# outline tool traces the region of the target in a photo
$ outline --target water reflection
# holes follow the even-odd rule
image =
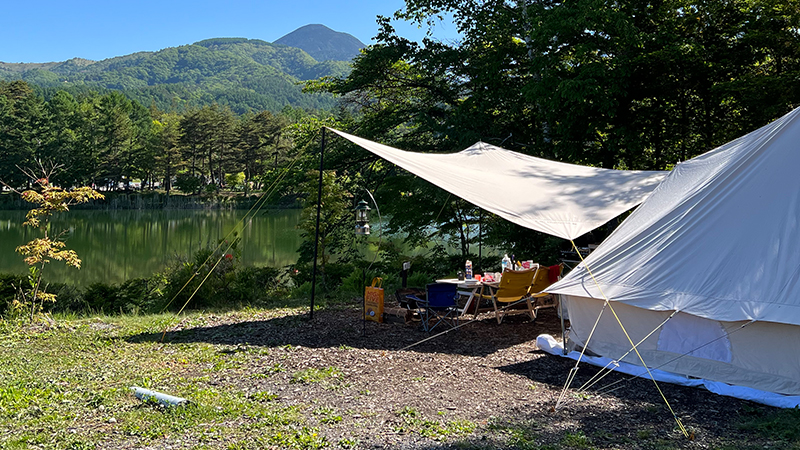
[[[235,230],[242,239],[240,246],[243,264],[257,266],[284,266],[295,262],[300,244],[299,232],[296,227],[300,217],[300,210],[286,210],[259,214],[242,221],[247,211],[163,210],[134,210],[130,211],[72,211],[68,214],[54,217],[51,230],[69,230],[65,236],[67,248],[75,250],[83,262],[81,270],[66,267],[62,262],[52,262],[47,266],[46,280],[84,286],[96,281],[118,283],[131,278],[148,276],[160,270],[181,255],[191,254],[204,247],[215,245]],[[38,232],[20,225],[25,219],[25,211],[0,211],[0,272],[25,273],[26,267],[15,248],[38,236]]]

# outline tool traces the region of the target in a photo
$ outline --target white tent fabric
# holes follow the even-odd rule
[[[678,165],[639,208],[614,231],[585,261],[598,281],[603,293],[611,300],[650,310],[678,311],[717,321],[763,321],[800,325],[800,173],[800,109],[796,109],[778,120],[703,155]],[[599,299],[603,296],[582,264],[546,291],[551,293]]]
[[[600,356],[591,356],[585,355],[581,356],[579,352],[574,351],[564,354],[562,345],[549,335],[544,334],[538,336],[536,342],[539,349],[551,354],[575,360],[583,361],[599,367],[614,367],[616,371],[643,378],[650,378],[651,373],[655,381],[661,381],[688,387],[701,387],[717,394],[751,401],[779,408],[793,408],[800,407],[800,396],[783,395],[768,391],[741,386],[732,385],[707,379],[690,377],[651,368],[650,375],[642,366],[621,362]]]
[[[458,153],[449,154],[418,153],[399,150],[336,130],[329,129],[342,137],[453,194],[518,225],[567,239],[574,239],[602,225],[611,219],[641,203],[665,176],[666,172],[644,171],[625,171],[581,166],[551,161],[521,154],[480,142]]]
[[[780,394],[800,397],[800,353],[791,350],[800,338],[800,178],[800,109],[796,109],[778,120],[703,155],[678,165],[644,202],[582,264],[545,291],[559,295],[570,311],[570,343],[600,356],[641,366],[641,362],[629,352],[631,338],[648,366],[677,374]],[[799,397],[777,398],[777,404],[795,406]],[[616,313],[610,315],[603,296],[610,300]],[[624,334],[616,318],[617,314],[627,330]]]

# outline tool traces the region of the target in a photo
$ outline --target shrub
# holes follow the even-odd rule
[[[236,237],[233,242],[223,241],[215,249],[205,248],[199,250],[187,260],[180,259],[166,269],[164,275],[166,282],[164,289],[164,296],[171,307],[179,309],[189,301],[195,306],[223,306],[230,305],[228,294],[228,289],[235,278],[235,273],[240,257],[237,247],[240,238]]]
[[[83,290],[82,294],[76,289],[70,286],[60,285],[58,292],[59,296],[66,295],[67,302],[59,301],[60,305],[53,308],[54,311],[63,312],[102,312],[106,314],[147,312],[157,312],[163,305],[163,299],[159,289],[164,286],[159,282],[159,277],[154,276],[149,278],[137,278],[126,281],[119,285],[109,284],[99,282],[91,284]]]
[[[86,306],[90,311],[114,313],[116,309],[119,287],[109,284],[99,282],[90,284],[85,290],[83,295],[83,299]]]
[[[284,270],[270,267],[244,267],[235,271],[234,279],[228,290],[228,294],[231,300],[241,303],[253,303],[266,300],[271,297],[285,295],[289,290],[288,279]]]
[[[0,314],[5,314],[9,306],[14,300],[20,285],[26,278],[20,275],[8,274],[0,274]]]
[[[197,177],[187,174],[180,174],[176,177],[175,184],[174,182],[176,188],[185,193],[190,194],[199,191],[202,181],[199,177]]]

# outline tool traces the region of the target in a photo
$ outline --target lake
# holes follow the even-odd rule
[[[53,282],[63,282],[78,286],[86,286],[94,282],[119,283],[132,278],[149,276],[175,261],[179,255],[189,255],[204,247],[214,247],[234,229],[242,239],[239,245],[242,263],[246,265],[282,267],[296,262],[298,249],[301,243],[300,232],[296,227],[300,219],[301,210],[282,210],[263,213],[250,217],[243,223],[247,210],[116,210],[112,211],[78,210],[53,217],[51,230],[69,230],[64,239],[68,249],[75,250],[82,261],[82,269],[67,267],[63,262],[53,261],[45,268],[45,280]],[[0,273],[26,273],[27,267],[15,248],[39,236],[38,231],[21,225],[25,218],[25,211],[0,211]]]

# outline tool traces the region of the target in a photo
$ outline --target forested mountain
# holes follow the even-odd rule
[[[0,80],[23,80],[42,89],[46,98],[60,90],[76,94],[94,91],[118,90],[143,105],[154,105],[163,110],[185,110],[187,106],[200,106],[216,103],[229,106],[234,112],[243,113],[250,110],[277,111],[287,106],[317,109],[331,107],[334,103],[332,96],[325,94],[303,94],[300,82],[328,75],[340,76],[349,72],[349,63],[345,61],[317,61],[301,49],[244,38],[216,38],[178,47],[167,48],[156,52],[141,52],[95,62],[77,58],[62,62],[27,64],[0,63]]]
[[[350,34],[335,31],[323,25],[317,24],[312,24],[301,27],[279,39],[274,43],[302,49],[318,61],[332,60],[337,61],[349,61],[359,54],[361,49],[366,46],[359,40]]]

